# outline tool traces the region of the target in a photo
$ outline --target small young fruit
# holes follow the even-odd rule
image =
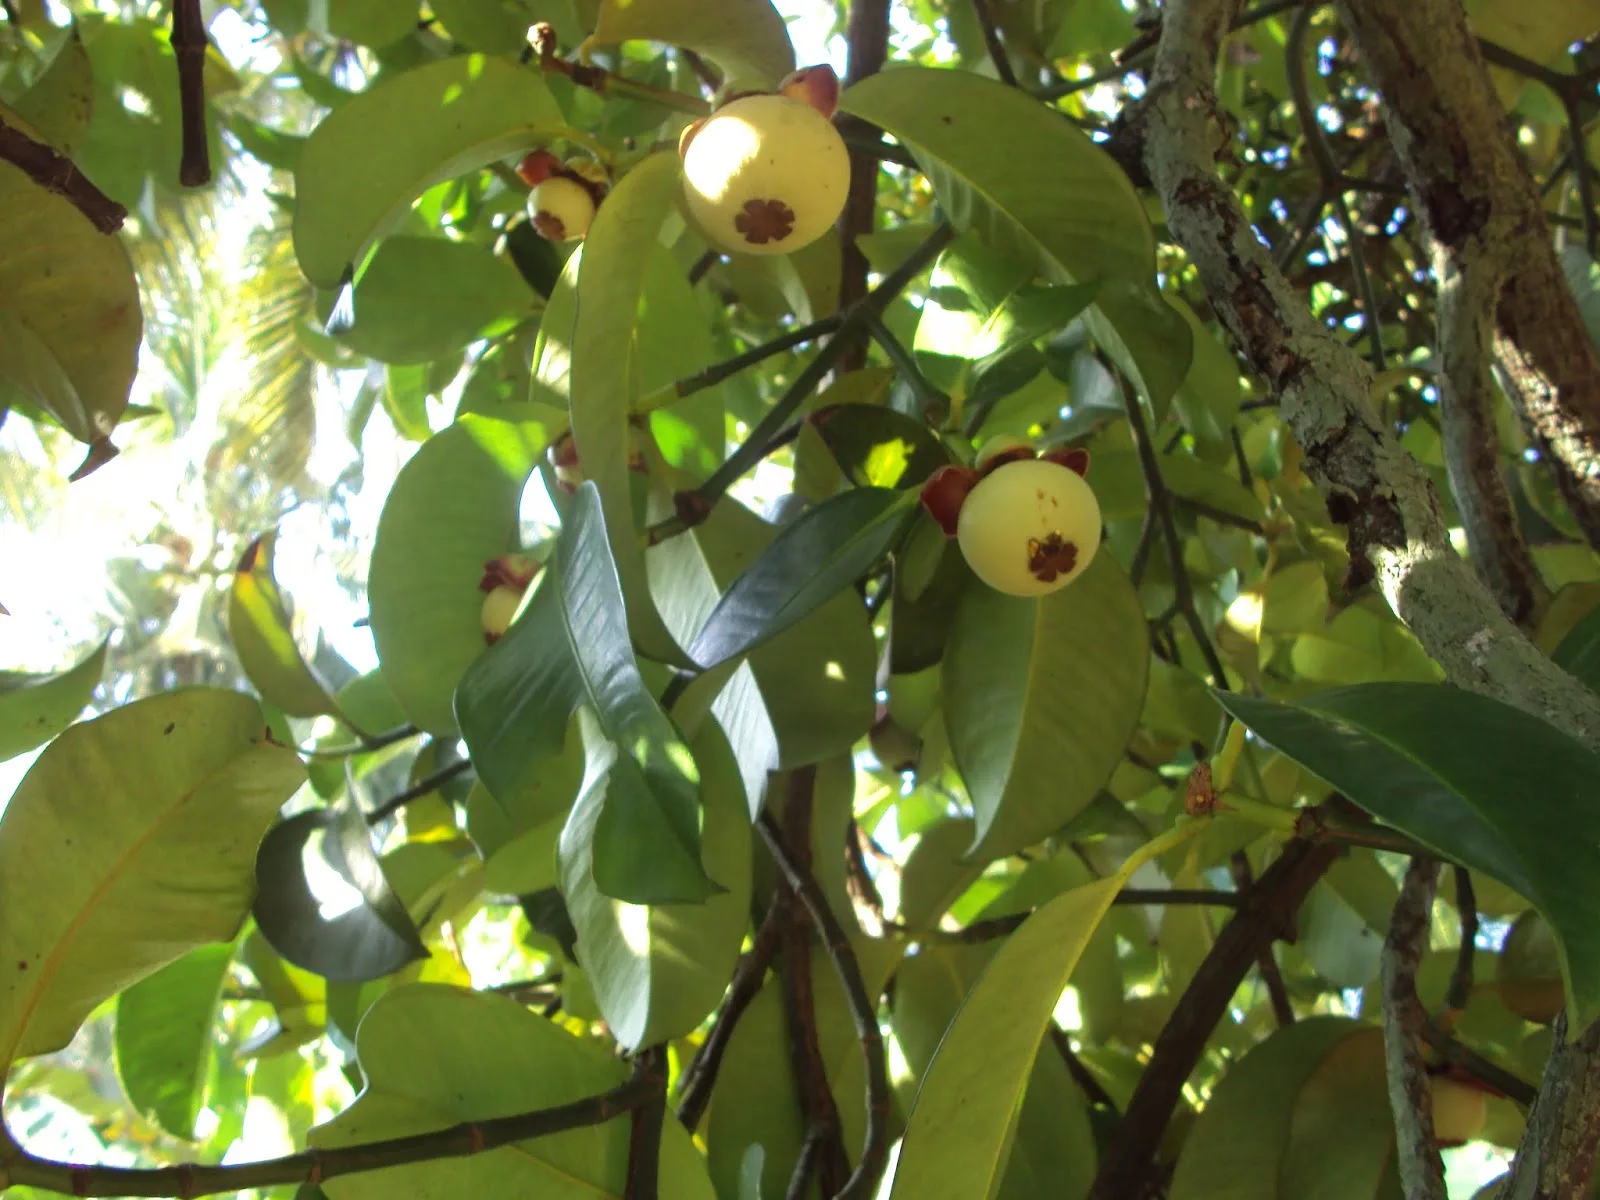
[[[561,435],[547,450],[546,456],[558,487],[568,494],[574,493],[586,478],[579,457],[575,441],[570,431]],[[640,474],[648,474],[648,464],[640,430],[635,427],[629,429],[629,469]]]
[[[542,568],[542,564],[532,556],[522,553],[512,553],[501,555],[484,563],[484,572],[479,584],[480,591],[488,593],[499,587],[511,587],[520,591],[525,590]]]
[[[1435,1138],[1442,1148],[1460,1146],[1474,1139],[1486,1125],[1488,1114],[1488,1095],[1485,1090],[1442,1073],[1430,1077]]]
[[[1497,980],[1502,999],[1507,1008],[1524,1019],[1539,1024],[1551,1024],[1565,1003],[1564,985],[1560,965],[1559,949],[1549,925],[1537,911],[1529,910],[1516,920],[1506,938],[1498,961]]]
[[[720,250],[761,255],[788,254],[818,239],[833,225],[843,208],[850,177],[849,157],[842,139],[832,124],[807,102],[782,95],[752,95],[728,103],[681,141],[686,209],[703,234]]]
[[[987,474],[999,466],[1012,461],[1021,461],[1038,457],[1030,440],[1020,436],[1003,434],[992,437],[977,451],[975,465],[980,472]]]
[[[550,151],[542,148],[531,152],[522,159],[516,169],[517,173],[531,188],[536,187],[560,170],[560,160]]]
[[[585,235],[594,217],[596,206],[590,191],[576,180],[562,176],[554,176],[543,181],[530,193],[527,204],[535,229],[543,236],[552,241],[580,239]]]
[[[494,588],[485,595],[481,609],[481,622],[486,643],[492,645],[502,637],[509,627],[522,601],[525,589],[502,585]]]
[[[1000,592],[1023,597],[1041,596],[1061,589],[1085,570],[1099,548],[1102,516],[1094,493],[1082,476],[1065,467],[1038,459],[1005,463],[983,478],[961,505],[957,528],[958,543],[967,562],[980,579]]]

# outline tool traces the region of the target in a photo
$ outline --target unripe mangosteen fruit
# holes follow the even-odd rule
[[[517,174],[532,188],[536,187],[547,179],[558,173],[561,165],[560,161],[550,150],[541,148],[531,152],[523,158],[516,168]]]
[[[828,119],[807,101],[784,95],[752,95],[735,100],[685,132],[680,142],[686,207],[692,220],[715,247],[728,252],[767,255],[791,253],[820,238],[836,221],[844,205],[850,178],[849,158],[843,140]]]
[[[957,540],[966,561],[982,581],[999,591],[1020,597],[1037,597],[1059,590],[1086,570],[1101,542],[1101,513],[1095,494],[1081,475],[1066,466],[1036,459],[1003,463],[978,482],[959,509]]]
[[[589,189],[576,180],[563,175],[556,175],[545,180],[533,189],[528,198],[527,207],[536,231],[551,241],[582,239],[592,222],[596,209],[595,201]]]
[[[486,644],[492,645],[504,635],[512,622],[521,604],[525,589],[503,585],[492,588],[485,596],[481,608],[481,621]]]

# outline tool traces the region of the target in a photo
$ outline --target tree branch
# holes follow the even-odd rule
[[[869,994],[851,944],[814,879],[791,855],[770,812],[760,817],[755,826],[822,938],[823,946],[839,976],[850,1010],[866,1064],[866,1133],[856,1169],[834,1200],[863,1200],[874,1195],[887,1162],[889,1147],[889,1121],[891,1101],[883,1039],[878,1022],[876,998]]]
[[[208,183],[212,176],[206,132],[205,109],[204,64],[208,46],[208,38],[199,0],[173,0],[170,41],[175,54],[180,98],[181,150],[179,182],[184,187],[197,187]]]
[[[1408,1200],[1446,1200],[1443,1170],[1432,1117],[1432,1088],[1422,1051],[1422,1033],[1428,1017],[1416,990],[1416,974],[1428,942],[1428,932],[1439,867],[1436,858],[1412,858],[1394,907],[1381,958],[1381,983],[1387,1088],[1395,1127],[1399,1174]]]
[[[1441,1025],[1452,1026],[1468,1006],[1473,988],[1475,968],[1475,941],[1479,926],[1475,894],[1469,869],[1456,864],[1453,868],[1456,905],[1460,922],[1460,940],[1457,957],[1446,991]]]
[[[1232,6],[1225,0],[1170,0],[1164,10],[1164,31],[1149,91],[1138,109],[1146,167],[1168,214],[1168,230],[1191,257],[1214,309],[1247,358],[1280,399],[1282,416],[1305,451],[1304,468],[1323,490],[1332,518],[1346,527],[1352,567],[1346,582],[1352,589],[1375,577],[1387,601],[1456,684],[1510,702],[1600,749],[1600,700],[1575,683],[1516,629],[1453,549],[1428,477],[1370,408],[1370,367],[1312,316],[1263,248],[1231,188],[1218,179],[1213,168],[1214,149],[1229,144],[1211,86],[1218,49]]]
[[[838,329],[844,319],[844,313],[835,313],[804,326],[792,330],[730,358],[713,364],[692,375],[675,381],[642,398],[635,409],[635,413],[646,413],[713,386],[734,375],[775,355],[812,341]]]
[[[882,144],[882,131],[857,117],[845,116],[837,123],[850,149],[851,175],[846,201],[837,225],[842,249],[839,307],[846,310],[867,296],[869,265],[856,240],[875,229],[880,158],[872,148]],[[847,59],[844,85],[848,87],[880,71],[887,58],[891,0],[849,0],[846,22]],[[859,330],[851,329],[838,364],[841,371],[857,370],[866,364],[866,343]]]
[[[554,1108],[460,1124],[441,1130],[351,1146],[309,1151],[261,1162],[211,1166],[192,1163],[160,1168],[128,1168],[70,1164],[37,1158],[10,1145],[0,1146],[0,1185],[32,1187],[79,1197],[202,1197],[284,1185],[318,1184],[341,1176],[450,1157],[464,1157],[519,1142],[582,1127],[604,1124],[657,1098],[661,1081],[637,1076],[605,1093]]]
[[[650,1099],[632,1110],[628,1162],[622,1200],[659,1200],[660,1150],[666,1108],[666,1053],[663,1045],[643,1049],[634,1057],[634,1079],[647,1081],[655,1090]]]
[[[1385,105],[1385,127],[1429,231],[1446,253],[1466,257],[1492,277],[1502,357],[1518,380],[1509,392],[1522,420],[1551,467],[1567,503],[1592,546],[1600,547],[1600,361],[1562,274],[1535,185],[1523,165],[1478,44],[1468,29],[1464,8],[1453,0],[1421,0],[1397,6],[1384,0],[1341,0],[1340,6]]]
[[[1103,1159],[1087,1200],[1123,1200],[1144,1194],[1140,1188],[1156,1160],[1156,1152],[1183,1087],[1241,982],[1267,946],[1280,937],[1293,938],[1295,916],[1308,891],[1339,856],[1337,847],[1314,845],[1303,838],[1289,841],[1278,858],[1262,874],[1233,917],[1222,929],[1154,1044],[1148,1064],[1126,1108],[1117,1137]],[[1172,0],[1168,10],[1168,22],[1183,0]]]
[[[1574,1041],[1568,1041],[1568,1014],[1563,1010],[1553,1026],[1554,1045],[1509,1178],[1500,1191],[1503,1196],[1517,1198],[1581,1197],[1589,1194],[1596,1163],[1596,1149],[1600,1142],[1600,1021],[1595,1022]]]
[[[78,171],[70,159],[50,146],[36,140],[0,119],[0,160],[16,166],[43,188],[68,200],[102,233],[113,234],[120,229],[127,215],[126,209],[108,197]]]

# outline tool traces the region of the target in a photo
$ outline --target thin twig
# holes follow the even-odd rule
[[[1281,1028],[1291,1025],[1296,1019],[1281,970],[1277,963],[1271,943],[1262,950],[1257,962],[1258,970],[1266,987],[1277,1024]],[[1230,859],[1230,872],[1238,889],[1244,893],[1253,885],[1254,879],[1247,854],[1242,850],[1234,852]]]
[[[392,816],[406,805],[425,796],[438,789],[441,785],[466,773],[472,769],[471,759],[461,759],[426,776],[402,792],[394,796],[364,815],[368,825],[375,825]]]
[[[1389,1099],[1394,1118],[1399,1175],[1408,1200],[1446,1200],[1443,1169],[1432,1118],[1432,1089],[1422,1050],[1422,1033],[1428,1017],[1416,991],[1416,973],[1427,947],[1430,917],[1440,863],[1434,858],[1413,857],[1396,902],[1381,959],[1384,1046]]]
[[[1023,912],[974,922],[957,929],[938,928],[919,930],[895,921],[885,921],[885,931],[929,942],[970,944],[984,942],[1009,935],[1022,925],[1033,913],[1031,909]],[[1179,906],[1184,905],[1237,908],[1243,900],[1240,892],[1215,889],[1123,888],[1112,900],[1115,905]]]
[[[602,95],[617,95],[695,116],[706,116],[711,108],[705,99],[639,82],[597,66],[569,61],[557,55],[558,41],[553,27],[544,22],[537,22],[529,28],[529,39],[542,72],[565,74],[575,84]]]
[[[749,949],[741,959],[734,973],[722,1005],[702,1046],[682,1076],[676,1112],[677,1118],[691,1132],[697,1130],[709,1104],[722,1061],[739,1020],[762,988],[767,971],[780,948],[782,927],[786,919],[782,898],[775,898]]]
[[[1213,686],[1226,691],[1228,685],[1226,673],[1197,610],[1192,586],[1184,560],[1183,547],[1172,512],[1171,497],[1163,479],[1137,394],[1124,382],[1120,387],[1126,413],[1133,432],[1145,482],[1148,507],[1156,514],[1167,547],[1169,568],[1177,608],[1184,618],[1213,678]]]
[[[809,1127],[796,1159],[789,1183],[785,1193],[785,1200],[806,1200],[824,1148],[828,1139],[828,1130],[824,1125],[814,1124]]]
[[[1524,1106],[1531,1106],[1538,1097],[1538,1088],[1488,1059],[1475,1050],[1442,1031],[1434,1024],[1430,1023],[1421,1030],[1421,1037],[1442,1061],[1459,1068],[1487,1083],[1515,1102]]]
[[[948,397],[928,380],[921,370],[914,356],[888,328],[878,313],[869,313],[862,318],[865,329],[893,363],[898,373],[915,395],[924,414],[932,415],[947,412],[949,405]]]
[[[973,10],[980,27],[988,54],[1001,81],[1012,87],[1020,87],[1019,83],[988,6],[987,0],[972,0]]]
[[[691,267],[687,274],[687,279],[691,287],[697,285],[705,276],[722,258],[721,253],[714,249],[707,249],[696,261]]]
[[[473,1122],[462,1122],[445,1129],[345,1147],[312,1150],[260,1162],[214,1166],[190,1163],[158,1168],[134,1168],[73,1164],[39,1158],[8,1144],[0,1153],[0,1173],[8,1186],[33,1188],[80,1197],[196,1197],[235,1193],[284,1185],[317,1184],[342,1176],[452,1157],[465,1157],[512,1144],[573,1129],[604,1124],[658,1097],[659,1082],[633,1077],[610,1091],[561,1106]]]
[[[785,333],[730,358],[713,364],[694,374],[675,381],[645,397],[638,403],[637,412],[647,412],[716,385],[728,378],[775,355],[812,341],[837,329],[844,320],[843,314],[833,314]]]
[[[127,210],[104,194],[80,172],[69,158],[0,119],[0,161],[8,162],[20,169],[42,187],[67,199],[102,233],[113,234],[120,229],[127,215]]]
[[[415,725],[406,724],[374,735],[364,735],[357,729],[358,742],[352,745],[335,747],[296,747],[297,752],[303,757],[311,759],[341,759],[381,749],[417,735],[421,732]]]
[[[856,1169],[834,1200],[864,1200],[874,1194],[887,1163],[891,1096],[882,1034],[878,1022],[876,998],[869,994],[853,949],[816,882],[792,857],[770,812],[760,816],[755,826],[821,936],[823,947],[838,974],[846,997],[866,1065],[866,1132]]]
[[[1596,255],[1600,239],[1600,214],[1597,214],[1592,175],[1593,168],[1588,156],[1583,120],[1578,102],[1574,97],[1568,95],[1563,97],[1572,147],[1571,154],[1571,171],[1576,184],[1587,252],[1592,257]]]
[[[703,520],[731,485],[765,457],[793,414],[812,394],[849,345],[849,336],[870,315],[877,315],[921,273],[955,237],[954,229],[942,223],[878,286],[843,313],[833,336],[817,353],[724,463],[695,489],[676,495],[678,514],[646,529],[643,539],[646,545],[655,545]]]
[[[1475,894],[1469,869],[1456,864],[1453,868],[1456,904],[1460,922],[1460,942],[1456,961],[1446,991],[1444,1004],[1445,1012],[1439,1023],[1452,1025],[1469,1003],[1474,985],[1475,943],[1479,925]]]
[[[1175,503],[1199,516],[1203,516],[1221,525],[1242,529],[1260,536],[1264,530],[1259,522],[1207,503],[1187,497],[1174,494],[1172,498]]]
[[[209,42],[199,0],[175,0],[172,7],[171,43],[176,60],[180,101],[181,151],[178,182],[185,187],[202,187],[212,179],[206,132],[205,109],[204,66]]]
[[[1103,1107],[1113,1112],[1119,1111],[1114,1100],[1099,1081],[1073,1051],[1069,1037],[1059,1025],[1052,1021],[1049,1025],[1047,1031],[1071,1077],[1093,1106]]]

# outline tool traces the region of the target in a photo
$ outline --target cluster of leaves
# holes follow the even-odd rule
[[[294,259],[317,294],[299,343],[330,368],[369,367],[389,420],[419,445],[385,501],[367,587],[379,670],[333,687],[300,651],[264,529],[233,571],[227,618],[232,647],[260,700],[210,688],[150,696],[74,726],[104,666],[100,652],[61,676],[0,679],[0,756],[46,747],[0,821],[0,1027],[14,1095],[78,1095],[49,1059],[92,1013],[114,1004],[117,1074],[139,1118],[217,1158],[239,1136],[248,1095],[277,1103],[306,1144],[328,1151],[582,1101],[623,1083],[615,1054],[666,1046],[671,1087],[712,1089],[660,1137],[660,1194],[748,1199],[785,1194],[819,1120],[813,1066],[849,1163],[900,1138],[894,1196],[1082,1196],[1146,1065],[1242,888],[1271,865],[1298,813],[1340,793],[1379,821],[1391,844],[1425,847],[1474,872],[1469,913],[1439,901],[1422,998],[1438,1011],[1470,919],[1543,914],[1555,949],[1532,970],[1497,971],[1486,949],[1454,1035],[1511,1077],[1537,1079],[1551,1039],[1499,982],[1556,990],[1580,1025],[1600,1014],[1594,826],[1575,810],[1599,766],[1589,752],[1530,716],[1438,685],[1441,674],[1376,592],[1347,590],[1348,553],[1269,398],[1251,396],[1191,277],[1123,170],[1083,131],[1108,115],[1101,95],[1074,82],[1139,34],[1118,2],[988,6],[1031,91],[993,79],[978,6],[911,4],[930,41],[842,93],[843,112],[889,135],[874,226],[853,239],[881,283],[819,346],[785,336],[838,312],[845,255],[833,234],[787,258],[719,259],[679,215],[676,131],[706,105],[701,76],[768,88],[796,64],[782,20],[766,1],[581,0],[533,13],[604,66],[598,90],[525,55],[525,5],[436,0],[428,5],[274,1],[264,18],[288,49],[279,78],[326,111],[308,136],[216,109],[236,81],[216,62],[206,117],[292,190]],[[1311,888],[1297,934],[1233,995],[1159,1149],[1173,1196],[1397,1195],[1374,983],[1404,856],[1356,846]],[[1323,318],[1394,366],[1376,400],[1448,494],[1428,380],[1426,256],[1388,189],[1340,227],[1290,220],[1323,191],[1304,154],[1307,113],[1285,67],[1288,17],[1267,17],[1232,35],[1219,93],[1246,130],[1232,182]],[[0,386],[9,409],[96,445],[124,416],[141,326],[129,252],[15,166],[0,165]],[[178,176],[181,120],[172,50],[154,22],[85,19],[19,67],[0,117],[68,155],[101,190],[130,206]],[[1106,547],[1073,586],[1035,602],[987,590],[914,502],[926,476],[997,433],[1088,449]],[[326,1182],[329,1194],[626,1194],[638,1149],[622,1121]],[[1594,684],[1600,564],[1508,424],[1506,438],[1555,598],[1539,634],[1558,661]],[[513,163],[538,145],[594,155],[615,181],[581,248],[552,246],[528,227]],[[1308,100],[1338,115],[1331,150],[1351,177],[1383,178],[1386,152],[1330,22]],[[543,566],[507,636],[485,649],[478,584],[487,560],[518,550]],[[846,938],[828,946],[801,920],[755,830],[780,828]],[[708,481],[741,452],[777,467],[786,495],[765,514]],[[313,1129],[312,1064],[339,1063],[360,1097]],[[1508,87],[1538,170],[1563,115]],[[1214,755],[1223,816],[1185,820],[1185,781]],[[588,481],[570,495],[555,486],[546,452],[570,432]],[[1164,884],[1211,903],[1116,904],[1129,882]],[[525,545],[524,496],[551,501],[560,532]],[[1545,61],[1575,35],[1516,27],[1518,51]],[[1484,1137],[1514,1147],[1524,1115],[1496,1099]],[[892,1093],[876,1095],[878,1068],[862,1019],[887,1031]],[[777,340],[786,344],[738,373],[701,371]],[[1592,305],[1597,285],[1574,246],[1572,284]],[[869,325],[876,348],[852,366],[845,347]],[[766,930],[774,912],[791,925],[775,960]],[[433,433],[427,403],[453,401],[451,423]],[[834,367],[816,395],[787,389]]]

